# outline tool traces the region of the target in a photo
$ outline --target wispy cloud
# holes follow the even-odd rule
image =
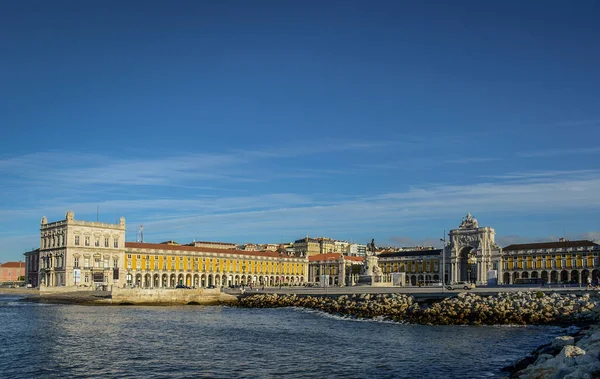
[[[522,172],[517,172],[498,175],[483,175],[479,177],[483,178],[504,179],[530,179],[537,178],[560,177],[568,177],[579,176],[588,174],[593,175],[600,173],[600,170],[591,169],[589,170],[552,170],[544,171]]]
[[[66,209],[73,209],[79,219],[94,219],[99,206],[102,220],[113,222],[121,215],[127,218],[130,240],[135,234],[135,225],[144,224],[149,239],[155,241],[166,239],[224,239],[236,242],[266,238],[294,239],[306,234],[363,237],[369,235],[398,236],[397,229],[411,229],[415,223],[425,223],[470,212],[494,216],[545,213],[550,208],[555,212],[573,212],[600,208],[600,170],[540,171],[529,173],[509,173],[486,178],[469,177],[469,181],[411,186],[397,186],[397,191],[378,191],[368,186],[356,191],[344,187],[344,182],[325,190],[320,189],[331,185],[331,177],[339,178],[337,168],[300,166],[290,177],[290,186],[279,185],[283,178],[262,165],[268,158],[257,158],[257,163],[237,154],[187,154],[146,159],[122,159],[93,155],[83,155],[71,163],[69,157],[59,153],[46,153],[0,160],[0,174],[6,174],[2,185],[6,187],[0,218],[0,226],[9,231],[17,225],[30,233],[38,228],[40,216],[47,215],[51,220],[63,218]],[[266,185],[257,190],[242,191],[255,182],[242,182],[246,179],[265,181]],[[326,179],[304,180],[303,176],[321,175]]]
[[[378,195],[323,199],[317,201],[308,197],[301,198],[304,203],[300,205],[293,197],[284,196],[283,202],[259,209],[253,208],[249,204],[261,202],[251,197],[243,199],[237,204],[229,204],[229,199],[222,199],[215,208],[227,209],[216,213],[211,208],[183,214],[181,206],[185,204],[182,200],[166,203],[163,216],[153,219],[135,216],[135,223],[143,223],[166,238],[171,233],[190,238],[201,232],[206,236],[261,235],[267,231],[275,235],[299,235],[319,233],[335,230],[347,232],[353,230],[374,234],[382,227],[409,225],[416,220],[423,221],[461,214],[467,210],[476,213],[497,214],[533,214],[546,211],[551,203],[553,211],[600,208],[600,200],[597,195],[600,190],[600,178],[593,179],[577,180],[549,180],[538,183],[509,183],[500,185],[491,183],[457,186],[439,186],[427,188],[416,188],[404,192],[388,193]],[[161,202],[153,202],[153,208]]]
[[[53,152],[46,152],[7,158],[0,160],[0,174],[4,174],[10,181],[29,186],[42,185],[48,190],[57,186],[61,188],[108,186],[159,186],[186,185],[191,186],[198,183],[237,183],[263,181],[273,173],[265,173],[261,167],[266,161],[312,155],[318,155],[330,152],[375,150],[390,146],[394,142],[378,141],[369,141],[361,142],[343,141],[327,144],[320,142],[314,143],[310,141],[297,142],[299,147],[272,148],[248,151],[241,150],[228,153],[189,153],[139,158],[118,158],[96,154]],[[319,170],[305,170],[303,174],[297,171],[294,175],[315,175]],[[326,174],[342,173],[342,170],[328,170]],[[206,187],[196,185],[197,188]]]
[[[419,170],[424,168],[439,167],[450,165],[476,164],[486,162],[497,161],[501,159],[497,157],[470,157],[442,158],[438,159],[428,158],[415,158],[411,157],[404,160],[400,160],[391,162],[364,163],[355,165],[356,168],[367,170]]]
[[[560,149],[545,150],[528,152],[519,153],[518,156],[524,158],[537,158],[552,157],[568,155],[582,155],[595,154],[600,152],[600,147],[595,146],[593,147],[587,147]]]
[[[303,156],[324,154],[336,152],[355,151],[375,151],[382,149],[390,148],[397,145],[408,145],[408,142],[401,143],[394,141],[357,141],[329,140],[327,141],[316,138],[312,140],[299,140],[291,141],[294,145],[286,144],[283,147],[277,146],[262,150],[254,150],[234,149],[233,153],[246,157],[286,158],[291,158]]]

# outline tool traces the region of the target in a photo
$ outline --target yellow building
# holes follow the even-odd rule
[[[301,285],[306,281],[308,270],[308,262],[307,258],[289,256],[270,251],[255,251],[233,250],[182,245],[154,244],[149,243],[127,242],[125,246],[125,261],[126,284],[146,288],[169,288],[181,284],[193,287],[215,287],[252,284],[261,286],[294,285]]]
[[[441,249],[425,248],[427,249],[404,251],[388,252],[384,252],[378,255],[379,260],[378,264],[384,274],[401,273],[405,273],[406,284],[411,285],[430,285],[435,282],[439,282],[441,277],[440,273],[441,263]]]
[[[311,238],[307,237],[294,241],[294,249],[296,253],[306,257],[319,254],[321,253],[321,245],[319,239]]]
[[[321,254],[313,255],[308,258],[309,262],[309,281],[312,283],[322,287],[339,286],[354,285],[357,281],[364,263],[364,257],[347,256],[337,253],[329,253],[327,254]]]
[[[587,285],[588,279],[596,283],[600,277],[600,264],[599,259],[600,245],[588,240],[569,241],[561,238],[558,242],[551,242],[520,244],[509,245],[502,249],[502,258],[499,278],[503,284],[514,284],[525,283],[534,279],[540,279],[545,283],[570,283]]]

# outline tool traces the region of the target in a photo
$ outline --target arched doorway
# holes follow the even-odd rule
[[[477,271],[477,265],[476,256],[473,251],[473,247],[469,246],[465,246],[460,250],[458,266],[459,272],[458,276],[460,281],[475,282],[478,280]]]
[[[583,270],[581,276],[581,282],[587,285],[588,279],[589,277],[590,279],[589,271],[587,270]]]
[[[552,271],[551,274],[551,283],[558,283],[559,279],[558,272],[556,271]]]
[[[541,279],[546,283],[547,283],[549,278],[548,276],[548,272],[546,271],[542,271],[541,274]]]
[[[572,270],[571,273],[571,282],[575,283],[579,283],[579,272],[576,270]]]
[[[510,284],[510,274],[506,272],[503,275],[503,284],[506,285]]]
[[[592,280],[593,282],[597,282],[600,276],[600,270],[596,269],[595,268],[592,272]]]
[[[561,271],[560,281],[563,283],[567,283],[569,279],[568,280],[568,275],[569,275],[567,271],[566,270],[562,270],[564,271]]]

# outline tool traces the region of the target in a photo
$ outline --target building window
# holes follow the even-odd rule
[[[127,268],[130,269],[132,268],[132,264],[131,260],[128,259],[127,262]]]
[[[118,259],[114,258],[116,259],[113,259],[113,266],[114,268],[118,268]]]
[[[154,270],[158,270],[158,260],[155,260],[154,263]]]
[[[87,283],[89,282],[89,273],[85,273],[84,278],[84,282]]]
[[[109,238],[107,237],[105,237],[104,241],[104,245],[105,247],[109,247]]]
[[[118,238],[115,238],[114,241],[114,245],[113,243],[114,248],[118,248]]]
[[[75,236],[75,245],[78,246],[80,245],[80,236],[76,235],[78,236]]]
[[[139,270],[141,269],[141,261],[139,258],[136,262],[136,269]]]
[[[90,238],[89,236],[85,236],[85,246],[90,246]]]
[[[105,258],[104,259],[104,268],[108,268],[110,267],[109,264],[109,258],[107,257]]]
[[[79,268],[79,258],[74,258],[74,268]]]
[[[150,260],[148,259],[146,259],[146,270],[149,270],[150,268]]]
[[[99,238],[95,238],[95,247],[99,247],[100,246],[100,242]]]

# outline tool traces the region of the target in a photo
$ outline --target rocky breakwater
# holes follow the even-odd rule
[[[366,294],[335,297],[322,297],[268,294],[257,294],[241,298],[238,303],[239,307],[256,308],[289,307],[302,307],[339,315],[361,318],[382,318],[399,322],[430,325],[569,325],[574,324],[581,325],[593,323],[600,312],[600,304],[597,297],[554,294],[549,295],[539,292],[500,293],[496,296],[481,296],[464,292],[453,298],[448,298],[428,306],[420,306],[412,296],[404,294],[380,294],[374,295]]]
[[[600,378],[600,328],[597,324],[572,335],[556,337],[552,343],[540,347],[530,355],[518,361],[514,365],[503,369],[509,373],[509,378],[536,379],[551,379]]]

